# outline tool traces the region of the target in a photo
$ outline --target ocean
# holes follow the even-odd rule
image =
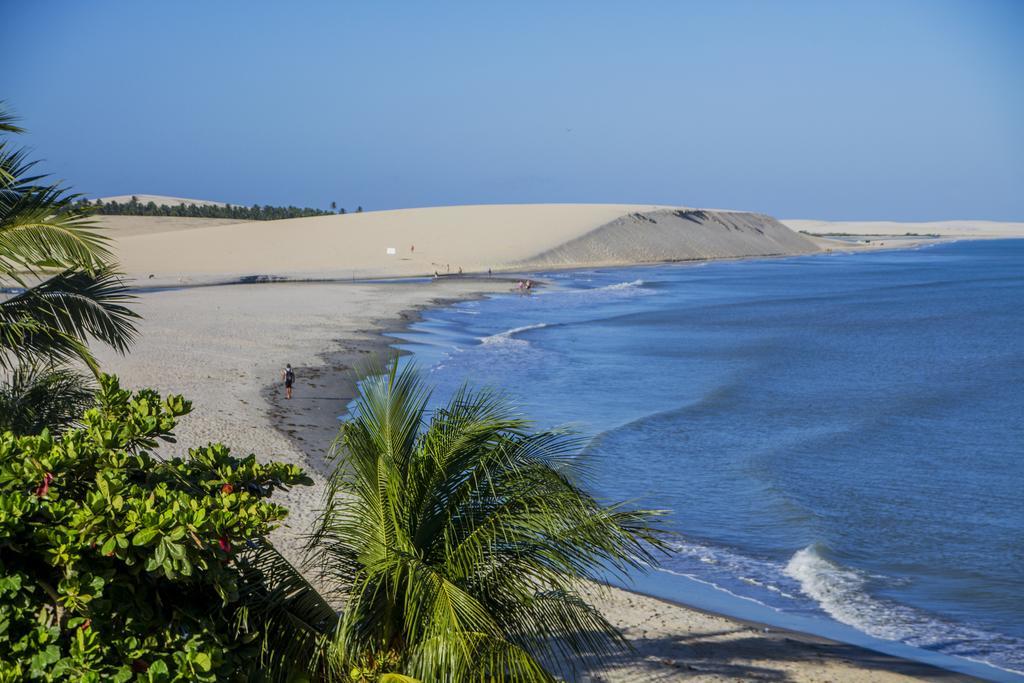
[[[668,599],[844,640],[995,679],[1024,680],[1024,627],[1024,240],[950,242],[919,249],[536,274],[554,284],[526,296],[512,293],[434,310],[399,338],[444,401],[462,382],[499,387],[539,427],[570,426],[588,439],[584,455],[590,463],[590,488],[602,499],[670,510],[666,525],[679,536],[659,568],[636,575],[626,587]]]

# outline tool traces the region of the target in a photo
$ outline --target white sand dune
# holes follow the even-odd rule
[[[508,270],[530,267],[577,267],[688,259],[807,253],[819,250],[813,243],[764,215],[645,205],[601,205],[553,204],[545,205],[494,205],[423,208],[216,225],[199,230],[195,219],[172,219],[159,230],[121,229],[115,244],[124,270],[130,274],[195,281],[251,275],[294,277],[382,277]]]
[[[959,220],[924,222],[870,221],[831,221],[800,219],[783,219],[779,221],[792,230],[820,234],[890,236],[911,234],[922,235],[938,235],[946,237],[994,238],[1024,237],[1024,222],[1002,222],[979,220]]]
[[[103,228],[103,234],[116,240],[133,236],[208,228],[221,225],[226,225],[247,222],[239,219],[215,218],[185,218],[166,216],[133,216],[111,215],[98,215],[94,217],[96,223]]]
[[[120,204],[129,203],[133,197],[141,204],[146,204],[152,201],[158,205],[176,206],[180,205],[193,204],[199,206],[227,206],[227,203],[214,201],[158,195],[148,195],[138,194],[136,195],[121,195],[98,198],[105,203],[116,202]]]

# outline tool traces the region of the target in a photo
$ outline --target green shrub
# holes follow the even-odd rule
[[[177,419],[190,411],[190,403],[177,395],[162,400],[155,391],[123,391],[114,377],[102,376],[95,406],[83,414],[81,425],[57,438],[48,433],[20,437],[6,431],[0,442],[0,681],[28,680],[145,681],[250,679],[256,677],[267,651],[257,612],[245,606],[254,589],[250,558],[270,547],[263,537],[286,517],[286,509],[266,500],[277,489],[311,482],[296,465],[258,463],[253,455],[237,459],[220,443],[192,449],[186,458],[160,459],[150,452],[161,441],[172,441]]]

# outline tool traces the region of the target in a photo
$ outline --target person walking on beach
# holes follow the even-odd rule
[[[282,374],[282,378],[285,384],[285,393],[286,399],[292,399],[292,389],[295,378],[295,374],[290,364],[286,364],[286,367]]]

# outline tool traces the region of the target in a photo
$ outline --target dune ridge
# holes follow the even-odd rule
[[[566,267],[581,265],[613,265],[617,264],[801,254],[813,253],[821,250],[812,241],[794,232],[773,218],[762,214],[729,211],[690,209],[660,209],[655,211],[627,214],[563,244],[539,254],[526,262],[531,266]]]
[[[155,219],[128,217],[111,231],[123,269],[131,275],[198,282],[261,275],[290,279],[400,277],[527,269],[646,263],[664,261],[812,253],[820,249],[810,240],[795,233],[768,216],[750,213],[652,205],[620,205],[547,204],[436,207],[227,224],[196,223],[199,219]]]

